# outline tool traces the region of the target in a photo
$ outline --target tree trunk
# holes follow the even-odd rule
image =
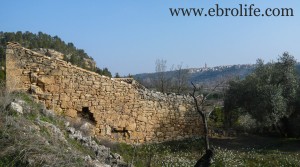
[[[204,129],[205,143],[205,149],[208,150],[210,149],[209,145],[208,130],[207,119],[204,114],[202,115],[201,113],[202,119],[202,120],[204,124],[203,129],[204,127],[203,131]]]

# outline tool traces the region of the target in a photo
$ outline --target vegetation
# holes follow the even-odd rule
[[[225,112],[226,120],[231,125],[241,116],[248,114],[249,121],[255,121],[255,126],[261,129],[265,129],[265,132],[275,131],[286,136],[288,127],[287,122],[291,114],[297,112],[297,94],[299,82],[296,72],[296,62],[293,56],[289,55],[288,53],[284,53],[278,60],[278,62],[272,62],[264,64],[262,60],[258,60],[254,72],[242,80],[237,80],[230,82],[229,87],[225,95]]]
[[[74,166],[94,166],[92,161],[85,159],[88,157],[95,159],[95,153],[88,148],[84,146],[77,140],[68,137],[68,133],[65,129],[64,118],[54,115],[54,113],[47,113],[41,104],[35,102],[28,94],[20,92],[10,93],[6,92],[2,84],[0,91],[0,144],[0,167],[15,166]],[[16,102],[24,104],[23,107],[23,114],[19,113],[8,106],[12,103],[10,102]]]
[[[167,61],[162,59],[157,59],[155,63],[156,67],[155,65],[155,70],[157,74],[155,78],[153,79],[155,87],[157,88],[157,90],[164,93],[167,92],[168,87],[170,83],[170,79],[166,76],[166,70],[167,66],[166,65]]]
[[[109,145],[112,151],[121,154],[127,164],[133,164],[138,167],[151,166],[155,167],[166,166],[193,166],[202,155],[204,150],[214,149],[215,156],[212,166],[298,166],[300,162],[299,138],[275,138],[254,136],[235,136],[235,138],[223,138],[224,134],[220,134],[220,138],[209,138],[209,125],[213,128],[235,128],[244,132],[252,132],[259,133],[269,136],[274,133],[287,137],[293,135],[299,137],[300,117],[300,96],[299,79],[297,73],[297,66],[295,58],[288,53],[284,53],[276,62],[270,62],[265,64],[262,60],[258,60],[252,73],[243,78],[237,78],[229,82],[228,88],[225,93],[212,93],[219,85],[210,90],[198,93],[198,89],[204,89],[197,84],[192,84],[194,89],[192,95],[196,109],[202,117],[205,133],[203,138],[197,138],[153,144],[131,145],[122,143],[114,144],[98,141],[99,143]],[[83,146],[76,140],[67,137],[66,131],[57,129],[55,133],[50,128],[41,124],[41,122],[50,124],[63,130],[64,123],[60,117],[45,115],[40,111],[44,109],[41,104],[36,103],[25,93],[8,94],[5,90],[1,88],[0,93],[0,166],[41,166],[45,164],[52,166],[85,166],[85,156],[95,158],[95,153]],[[70,56],[65,56],[66,60],[85,68],[82,60],[89,57],[82,49],[76,49],[72,43],[65,44],[60,38],[41,33],[35,34],[28,32],[6,33],[0,32],[0,59],[4,59],[5,42],[16,41],[29,48],[51,48]],[[151,78],[149,86],[159,91],[166,92],[186,93],[189,88],[186,83],[192,79],[187,70],[182,69],[182,65],[178,65],[171,73],[166,71],[166,60],[156,60],[156,75]],[[20,99],[29,104],[23,116],[14,111],[9,111],[8,104],[15,99]],[[107,68],[101,69],[90,69],[102,75],[112,76]],[[215,107],[220,97],[224,99],[224,107]],[[0,72],[0,78],[6,76]],[[63,134],[63,139],[56,134]],[[255,143],[258,139],[262,139],[259,143]],[[115,77],[121,77],[116,72]],[[238,144],[233,146],[229,143]]]
[[[47,34],[40,32],[36,34],[27,31],[25,32],[17,31],[19,32],[0,32],[0,59],[1,65],[3,65],[5,57],[5,47],[7,42],[17,42],[21,44],[23,46],[30,49],[38,48],[42,48],[53,49],[64,54],[64,60],[65,60],[72,63],[73,64],[83,68],[89,70],[96,72],[102,75],[105,75],[111,77],[111,73],[110,72],[107,68],[101,69],[97,67],[94,69],[86,67],[84,59],[89,59],[93,60],[93,58],[88,55],[87,54],[83,49],[77,49],[73,43],[67,43],[65,42],[57,36],[51,36]],[[3,75],[0,71],[0,77]]]
[[[165,76],[169,80],[169,84],[166,92],[182,93],[186,93],[192,88],[190,82],[208,87],[216,82],[225,78],[227,79],[233,77],[244,78],[252,72],[254,68],[254,65],[244,65],[238,66],[240,65],[234,65],[230,67],[224,67],[221,69],[216,70],[210,69],[204,71],[200,71],[192,73],[190,72],[193,69],[183,68],[182,64],[178,64],[180,65],[170,67],[171,68],[164,72]],[[135,79],[148,88],[151,89],[160,90],[156,86],[155,82],[155,78],[157,78],[157,73],[144,73],[140,74],[133,75]],[[300,65],[299,70],[300,72]]]
[[[235,166],[264,166],[268,167],[279,166],[298,166],[300,162],[299,140],[295,139],[286,140],[282,139],[265,137],[251,136],[241,136],[241,137],[229,139],[230,138],[216,138],[211,141],[211,143],[214,148],[215,155],[211,167]],[[199,151],[203,150],[205,146],[203,139],[192,138],[180,141],[173,141],[156,144],[146,144],[137,146],[125,144],[123,143],[110,145],[113,151],[117,152],[124,157],[125,162],[129,163],[133,162],[136,167],[143,167],[147,166],[156,167],[166,167],[170,166],[175,167],[187,167],[194,166],[197,160],[205,153],[203,152],[199,154]]]
[[[221,83],[216,84],[214,88],[209,92],[205,95],[201,94],[200,95],[196,95],[196,92],[199,91],[202,93],[200,89],[197,87],[196,87],[194,83],[191,83],[193,87],[193,93],[190,94],[194,101],[194,105],[196,110],[200,115],[203,123],[204,125],[203,130],[204,134],[205,148],[206,151],[210,149],[208,131],[208,121],[211,113],[216,110],[215,108],[217,104],[212,104],[212,103],[208,101],[208,97],[215,91],[217,87],[221,86],[223,83],[224,82],[219,82]],[[199,128],[201,128],[200,126]]]
[[[177,65],[175,68],[174,64],[170,69],[170,71],[167,71],[167,61],[162,59],[157,59],[155,63],[155,69],[156,73],[148,74],[140,74],[133,76],[136,80],[137,80],[143,85],[149,89],[159,91],[164,93],[168,93],[173,92],[173,93],[182,94],[187,93],[190,87],[189,84],[189,78],[188,69],[183,69],[182,64]],[[129,77],[131,77],[130,74]]]

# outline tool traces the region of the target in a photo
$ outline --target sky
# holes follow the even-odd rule
[[[254,64],[258,58],[268,61],[277,59],[283,52],[287,51],[300,61],[300,0],[294,0],[167,0],[63,0],[2,0],[0,10],[0,30],[5,32],[28,31],[35,33],[40,31],[54,36],[56,35],[66,42],[72,42],[78,48],[82,49],[96,61],[98,67],[102,68],[107,67],[113,75],[117,72],[122,75],[155,72],[155,60],[160,59],[167,60],[167,66],[182,64],[184,67],[193,68],[203,67],[205,63],[210,67],[222,65],[243,64]],[[266,8],[294,8],[294,17],[209,17],[192,16],[188,17],[181,16],[177,17],[171,16],[169,8],[203,8],[208,9],[216,5],[229,8],[238,8],[240,4],[254,5],[262,10]]]

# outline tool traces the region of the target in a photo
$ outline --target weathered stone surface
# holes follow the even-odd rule
[[[191,103],[194,101],[188,96],[182,96],[174,94],[166,94],[150,91],[131,78],[108,78],[72,65],[62,60],[50,58],[41,54],[22,47],[18,44],[8,43],[6,51],[6,81],[7,89],[11,91],[16,90],[30,91],[36,99],[45,104],[48,109],[52,109],[57,113],[64,114],[70,117],[75,118],[79,117],[95,124],[95,135],[125,142],[152,142],[172,140],[201,135],[200,127],[202,123],[200,122],[199,115],[194,109]],[[79,139],[81,134],[76,134]]]
[[[130,131],[134,131],[135,130],[137,126],[136,123],[130,123],[130,124],[126,126],[126,129]]]
[[[52,49],[42,48],[38,49],[34,49],[36,50],[33,50],[37,52],[53,58],[61,59],[61,61],[64,57],[64,54],[63,54]]]
[[[105,131],[106,129],[105,134],[111,136],[111,127],[107,125],[106,126]]]
[[[19,104],[15,102],[11,102],[9,105],[9,108],[14,111],[15,111],[20,114],[23,114],[23,107]]]
[[[144,116],[140,116],[140,114],[137,118],[138,121],[147,122],[147,118]]]
[[[49,76],[47,77],[40,77],[38,78],[38,82],[39,82],[50,85],[55,83],[55,81],[54,76]]]
[[[68,109],[65,114],[65,115],[70,117],[75,118],[77,117],[77,111],[74,109]]]

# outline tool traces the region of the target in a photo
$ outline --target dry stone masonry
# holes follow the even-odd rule
[[[198,136],[202,134],[200,129],[202,123],[199,118],[199,114],[195,112],[192,103],[192,99],[188,96],[172,94],[167,95],[162,93],[150,91],[137,83],[134,79],[124,78],[118,79],[102,76],[75,66],[56,57],[49,57],[25,48],[16,43],[8,43],[6,50],[6,78],[7,90],[12,91],[18,90],[31,92],[35,98],[44,103],[47,108],[55,110],[58,114],[62,114],[77,119],[88,119],[93,126],[93,134],[97,137],[101,137],[108,138],[115,141],[121,141],[129,143],[160,142],[171,140],[175,140]]]

